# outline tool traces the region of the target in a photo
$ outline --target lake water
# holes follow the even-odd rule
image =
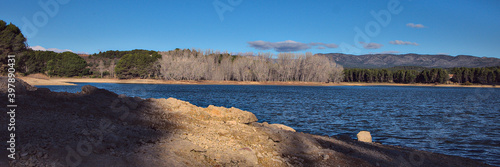
[[[374,141],[385,144],[402,146],[444,154],[461,156],[479,160],[494,165],[500,165],[500,89],[490,88],[461,88],[425,87],[369,86],[334,86],[330,87],[300,86],[266,86],[216,85],[167,85],[133,84],[85,83],[78,83],[78,86],[37,86],[49,88],[53,91],[61,91],[74,92],[81,91],[81,85],[91,85],[118,93],[145,98],[165,98],[172,97],[190,102],[195,105],[205,107],[212,105],[228,107],[234,107],[249,111],[256,115],[260,122],[264,122],[284,124],[293,128],[300,132],[331,136],[341,134],[348,134],[354,138],[358,131],[365,130],[370,131]]]

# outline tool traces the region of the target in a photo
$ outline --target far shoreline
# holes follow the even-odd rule
[[[334,83],[312,82],[288,82],[268,81],[264,82],[248,81],[212,81],[208,80],[200,81],[189,81],[185,80],[181,81],[164,80],[150,79],[124,79],[102,78],[37,78],[27,76],[29,77],[18,77],[31,85],[38,86],[50,86],[76,85],[72,83],[107,83],[130,84],[155,84],[178,85],[263,85],[286,86],[392,86],[435,87],[458,87],[481,88],[500,88],[492,85],[470,85],[448,84],[410,84],[388,83],[376,83],[348,82]]]

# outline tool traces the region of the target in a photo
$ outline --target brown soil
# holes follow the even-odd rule
[[[17,93],[16,123],[17,149],[16,160],[7,162],[5,149],[0,150],[0,166],[171,166],[488,166],[470,159],[374,143],[364,143],[353,140],[348,137],[337,137],[319,136],[298,132],[284,125],[258,123],[254,114],[239,109],[210,106],[206,108],[197,107],[187,102],[171,98],[165,99],[144,99],[120,95],[90,86],[84,86],[80,93],[56,93],[47,89],[31,87],[19,79],[15,87],[24,90]],[[2,126],[0,132],[3,140],[9,132]],[[0,96],[7,97],[4,85],[0,85]],[[8,122],[7,114],[1,114],[0,122]],[[1,100],[0,105],[7,106],[7,100]],[[0,108],[0,112],[7,113],[7,108]],[[0,78],[0,83],[6,83],[6,78]],[[2,142],[3,149],[7,147],[6,143]]]

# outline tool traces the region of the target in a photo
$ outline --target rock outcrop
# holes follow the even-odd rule
[[[0,165],[21,166],[488,166],[470,159],[372,143],[359,142],[352,139],[313,135],[297,132],[292,128],[278,124],[259,123],[254,114],[239,109],[210,106],[206,108],[198,107],[187,102],[172,98],[164,99],[145,99],[117,94],[90,86],[83,86],[81,93],[52,92],[46,89],[34,89],[24,84],[25,94],[18,97],[18,107],[16,111],[16,123],[17,149],[16,160],[0,159]],[[8,136],[7,128],[0,128],[1,136]],[[7,122],[6,114],[2,114],[0,121]],[[6,106],[6,100],[1,100],[0,105]],[[7,157],[5,151],[1,151],[0,156]],[[6,108],[0,108],[0,112],[6,113]],[[4,90],[0,96],[6,97]]]
[[[14,88],[15,92],[15,94],[24,94],[28,91],[35,91],[37,88],[30,85],[24,81],[20,79],[16,78],[12,78],[16,80],[15,81],[14,83],[9,82],[8,79],[10,78],[6,77],[0,77],[0,92],[5,93],[9,92],[8,91],[8,88]],[[9,87],[8,84],[14,85]]]

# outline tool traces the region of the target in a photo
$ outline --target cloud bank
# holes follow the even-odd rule
[[[75,52],[71,50],[67,49],[50,48],[45,48],[41,46],[37,45],[38,46],[31,46],[29,47],[33,50],[42,51],[52,51],[57,53],[68,52],[66,51],[72,52],[78,54],[88,54],[84,52]]]
[[[404,41],[398,40],[394,40],[396,41],[391,41],[388,43],[395,45],[413,45],[418,46],[419,44],[415,42]]]
[[[313,42],[308,44],[294,41],[292,40],[288,40],[280,42],[271,42],[259,40],[257,41],[251,41],[246,43],[248,43],[250,47],[260,50],[274,50],[278,52],[292,52],[306,50],[311,48],[311,46],[318,46],[317,49],[336,48],[339,46],[337,45],[332,43],[328,44],[328,43],[317,42]]]
[[[292,52],[296,51],[305,50],[309,49],[311,47],[308,45],[303,43],[290,40],[285,41],[281,42],[270,42],[264,41],[258,40],[260,41],[254,41],[248,42],[249,46],[259,50],[268,50],[272,49],[278,52]]]
[[[406,24],[407,27],[416,28],[425,28],[425,26],[421,24],[407,23],[409,24]]]

